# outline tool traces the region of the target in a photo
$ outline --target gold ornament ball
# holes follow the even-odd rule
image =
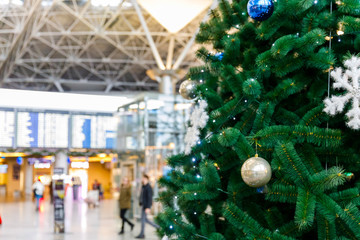
[[[261,187],[265,185],[270,181],[272,173],[270,164],[264,159],[260,157],[255,156],[245,161],[241,168],[241,174],[242,178],[247,185],[254,188]]]
[[[194,81],[189,80],[185,80],[185,81],[181,83],[179,91],[180,95],[184,98],[190,100],[195,98],[196,96],[196,91],[197,83]]]

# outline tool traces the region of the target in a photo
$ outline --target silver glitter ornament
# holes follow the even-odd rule
[[[194,81],[189,80],[185,80],[185,81],[181,83],[179,91],[180,95],[184,98],[190,100],[195,98],[196,96],[196,91],[197,83]]]
[[[264,159],[257,156],[250,158],[244,162],[244,163],[241,168],[241,174],[242,178],[244,181],[248,186],[256,188],[261,187],[265,185],[270,181],[272,173],[270,164]]]

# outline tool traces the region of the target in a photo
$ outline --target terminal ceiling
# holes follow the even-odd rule
[[[182,14],[180,10],[173,14],[173,19],[162,19],[146,5],[149,1],[160,2],[165,0],[24,0],[0,0],[0,86],[5,88],[43,90],[43,91],[110,92],[158,91],[158,82],[150,78],[152,74],[146,74],[155,69],[170,69],[177,79],[181,80],[189,67],[199,64],[195,57],[196,46],[193,41],[200,22],[206,18],[212,0],[191,0],[203,4],[195,15],[189,17],[183,28],[179,31],[170,29],[165,23],[181,18]],[[174,1],[192,3],[188,0],[167,0],[168,3]]]

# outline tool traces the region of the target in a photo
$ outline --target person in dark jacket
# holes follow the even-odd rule
[[[126,221],[130,226],[132,231],[134,227],[134,224],[132,223],[127,219],[125,215],[128,209],[130,209],[131,205],[131,186],[129,182],[128,178],[125,177],[121,186],[120,191],[119,206],[120,204],[120,216],[122,220],[122,223],[121,232],[119,232],[119,234],[123,234],[124,232],[124,227]]]
[[[144,173],[142,180],[142,188],[140,196],[140,206],[142,207],[141,222],[141,231],[139,235],[135,238],[142,239],[146,238],[145,237],[144,233],[145,231],[145,223],[147,223],[151,225],[156,228],[159,228],[159,226],[149,220],[148,220],[147,216],[150,212],[150,211],[152,204],[153,192],[151,187],[149,183],[149,177],[145,174]]]

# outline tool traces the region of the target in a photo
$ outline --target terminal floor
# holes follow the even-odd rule
[[[132,240],[140,232],[140,223],[137,221],[132,233],[127,225],[125,235],[118,235],[120,224],[120,220],[118,216],[118,209],[116,200],[103,200],[98,208],[88,208],[87,203],[67,201],[65,211],[66,220],[65,223],[65,234],[54,234],[53,229],[54,219],[52,205],[45,200],[42,206],[42,211],[35,213],[35,203],[31,201],[13,202],[0,202],[0,215],[4,223],[0,227],[0,240],[91,240]],[[146,227],[146,239],[151,240],[160,239],[156,235],[154,229],[148,225]]]

